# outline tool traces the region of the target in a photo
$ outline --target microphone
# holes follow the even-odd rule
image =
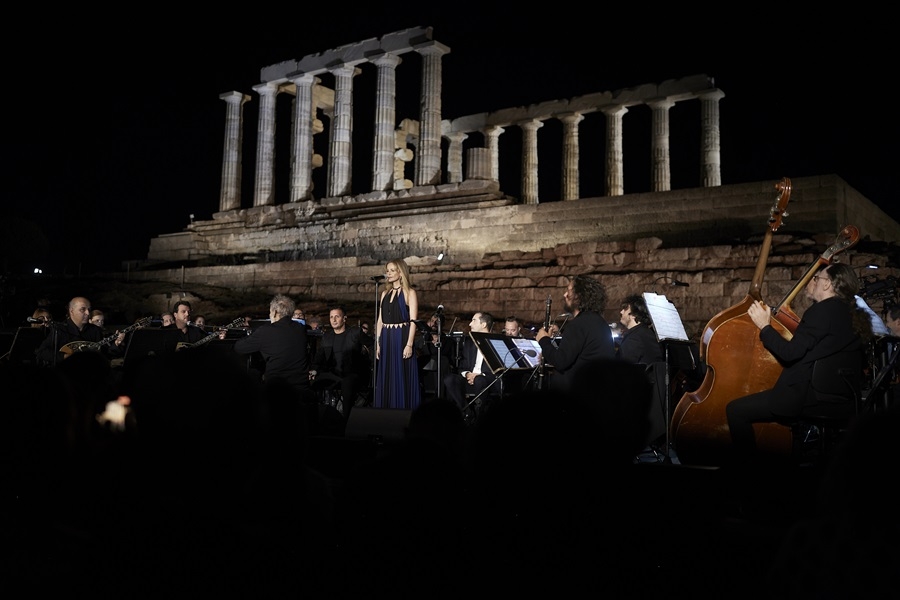
[[[559,315],[558,314],[557,318],[571,318],[573,314],[569,313],[563,313]]]
[[[436,310],[436,314],[438,315],[442,315],[443,314],[444,306],[443,304],[439,304]]]
[[[376,281],[376,282],[384,280],[386,277],[383,275],[375,275],[377,276],[372,276],[368,278],[372,281]]]
[[[27,319],[26,319],[28,323],[46,323],[45,319],[41,318],[27,317]]]
[[[527,349],[523,351],[523,354],[532,358],[537,356],[537,352],[535,350],[531,349]]]
[[[690,285],[689,283],[680,281],[681,280],[674,279],[673,278],[671,286],[684,287],[689,287]]]

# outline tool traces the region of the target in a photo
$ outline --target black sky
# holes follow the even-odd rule
[[[321,13],[306,26],[286,27],[266,37],[207,29],[201,36],[156,31],[153,36],[105,32],[71,45],[69,36],[58,38],[49,52],[20,53],[5,66],[7,134],[3,136],[6,206],[3,248],[6,270],[29,270],[38,265],[53,273],[117,269],[123,260],[146,258],[151,237],[184,229],[191,213],[206,220],[218,209],[225,106],[218,94],[239,89],[254,98],[245,111],[244,178],[252,182],[258,97],[253,91],[261,67],[414,26],[433,26],[434,39],[452,48],[443,60],[443,117],[449,118],[705,73],[726,93],[720,104],[723,185],[836,173],[898,221],[898,130],[892,82],[894,49],[875,30],[854,28],[853,17],[842,18],[839,40],[820,22],[814,30],[795,21],[761,18],[759,23],[745,22],[741,34],[725,33],[725,24],[713,14],[706,24],[690,19],[680,25],[660,14],[649,26],[644,17],[599,15],[567,9],[565,15],[512,16],[459,9],[455,17],[447,7],[400,16],[373,15],[332,17]],[[356,110],[373,110],[372,102],[360,100]],[[649,159],[626,155],[626,164]],[[673,188],[681,187],[673,169]]]

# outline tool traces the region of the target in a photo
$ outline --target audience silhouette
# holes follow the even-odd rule
[[[730,478],[741,475],[661,463],[645,467],[634,461],[648,436],[651,390],[642,368],[615,360],[595,361],[574,376],[571,391],[523,391],[505,396],[474,426],[466,425],[453,401],[433,398],[411,412],[401,443],[385,446],[337,437],[290,385],[253,379],[233,352],[210,350],[144,357],[118,372],[101,353],[77,353],[55,366],[0,365],[0,386],[4,389],[2,474],[6,560],[4,574],[12,587],[38,592],[115,593],[144,596],[214,594],[280,596],[326,593],[334,597],[380,595],[453,598],[472,593],[524,593],[641,595],[690,592],[699,597],[774,589],[799,597],[863,591],[871,598],[893,584],[897,525],[882,518],[878,506],[891,498],[887,473],[897,429],[897,410],[860,419],[822,477],[808,473],[789,486],[780,478],[753,496],[735,497]],[[344,460],[338,469],[322,460],[324,451],[342,443],[372,448],[330,454],[329,461]],[[127,415],[117,427],[106,418],[111,402]]]

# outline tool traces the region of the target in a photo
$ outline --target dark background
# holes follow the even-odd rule
[[[720,101],[722,184],[837,174],[898,221],[897,189],[898,133],[893,85],[895,50],[878,30],[881,20],[870,15],[818,15],[814,28],[809,19],[763,14],[725,18],[715,14],[690,15],[649,8],[627,13],[614,9],[583,11],[567,6],[550,7],[535,15],[512,15],[464,3],[404,12],[404,3],[391,3],[391,14],[335,6],[299,10],[302,14],[222,14],[213,21],[185,23],[154,14],[138,33],[130,26],[86,29],[62,28],[39,47],[26,46],[8,54],[4,72],[6,135],[2,137],[5,190],[1,267],[6,272],[78,273],[121,269],[122,261],[145,259],[151,237],[183,230],[192,214],[200,221],[218,210],[225,107],[218,94],[236,89],[252,96],[245,108],[243,159],[244,207],[251,203],[258,96],[253,90],[262,67],[415,26],[433,26],[435,40],[452,48],[443,59],[443,119],[701,74],[711,75],[726,97]],[[649,135],[624,116],[626,193],[649,190]],[[677,147],[680,136],[700,135],[696,117],[683,131],[672,116],[672,189],[699,186],[699,158]],[[602,165],[592,170],[585,160],[595,155],[590,132],[582,131],[582,196],[602,195]],[[402,77],[398,71],[398,119],[418,116],[418,75]],[[276,203],[285,202],[287,150],[278,147]],[[369,164],[355,164],[354,193],[367,190]],[[361,95],[375,71],[369,65],[353,84]],[[373,96],[357,96],[355,111],[374,112]],[[559,183],[541,180],[541,198],[550,197]],[[353,144],[368,143],[362,125]],[[509,127],[501,140],[517,135]]]

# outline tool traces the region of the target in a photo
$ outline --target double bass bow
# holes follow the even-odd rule
[[[767,228],[749,292],[741,302],[720,312],[709,321],[702,334],[699,350],[700,358],[707,366],[703,381],[695,391],[685,393],[676,406],[669,425],[674,447],[682,463],[711,465],[724,464],[731,456],[731,436],[725,413],[725,406],[733,399],[771,388],[783,368],[775,357],[765,349],[759,339],[759,331],[747,313],[749,306],[757,300],[762,300],[761,287],[774,233],[781,226],[790,197],[791,185],[790,179],[784,177],[775,187],[779,194],[771,210]],[[789,428],[775,423],[760,423],[754,425],[759,450],[768,454],[789,455],[792,445],[792,436]],[[773,318],[772,325],[787,337],[791,333],[777,320]]]
[[[799,281],[772,312],[772,317],[789,330],[793,334],[799,324],[800,319],[792,309],[791,304],[799,291],[805,287],[821,267],[831,264],[833,257],[837,254],[855,246],[859,239],[859,229],[852,225],[847,225],[838,234],[833,244],[811,263]]]

